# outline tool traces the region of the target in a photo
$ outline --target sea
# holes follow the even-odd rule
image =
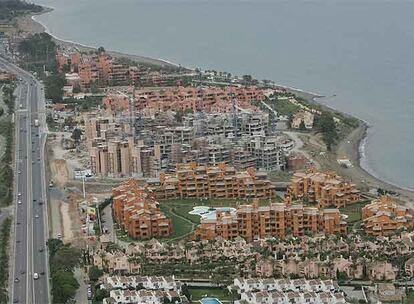
[[[283,0],[34,0],[39,4],[52,7],[53,11],[34,18],[47,27],[49,33],[61,39],[92,46],[160,59],[190,67],[227,71],[233,74],[250,74],[259,79],[270,79],[279,84],[293,87],[327,96],[319,101],[338,110],[351,114],[367,122],[370,126],[367,137],[363,142],[361,164],[370,173],[386,181],[407,189],[414,189],[414,1],[402,0],[321,0],[309,1]]]

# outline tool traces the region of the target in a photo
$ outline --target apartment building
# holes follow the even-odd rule
[[[362,217],[364,229],[367,234],[375,236],[385,236],[393,233],[400,229],[414,229],[414,212],[413,210],[398,204],[388,196],[383,196],[378,199],[373,201],[362,209]]]
[[[338,209],[320,209],[313,207],[305,207],[299,204],[289,205],[282,203],[273,203],[268,206],[259,207],[258,199],[251,205],[242,205],[237,208],[236,212],[217,212],[215,219],[201,219],[201,222],[195,233],[195,237],[204,240],[212,240],[219,236],[225,239],[230,240],[241,237],[250,242],[254,240],[275,237],[280,239],[284,239],[289,235],[300,237],[309,234],[313,235],[318,233],[333,234],[345,234],[347,224]]]
[[[311,169],[306,172],[298,172],[293,175],[290,186],[288,187],[287,196],[292,199],[305,198],[312,203],[316,203],[319,208],[323,208],[333,206],[337,208],[341,208],[356,202],[360,199],[360,192],[356,188],[355,184],[347,182],[341,177],[332,172],[324,172],[326,173],[319,172],[315,169]]]
[[[113,196],[113,215],[116,222],[127,232],[130,237],[138,239],[150,239],[154,237],[168,237],[172,232],[172,222],[159,210],[159,204],[155,199],[153,195],[150,191],[141,188],[136,180],[130,179],[112,190]]]
[[[161,112],[170,110],[177,111],[191,111],[195,112],[199,111],[207,113],[216,112],[232,112],[233,108],[232,103],[233,99],[237,100],[237,107],[254,112],[259,112],[257,107],[253,105],[253,101],[264,100],[263,90],[255,87],[232,87],[226,88],[208,87],[201,90],[199,88],[178,86],[176,87],[165,88],[161,90],[157,89],[143,89],[135,91],[135,105],[137,110],[141,110],[147,108],[157,112]]]
[[[104,51],[99,51],[95,53],[82,53],[75,49],[58,49],[56,55],[58,70],[61,71],[68,68],[72,74],[78,74],[80,82],[80,88],[83,90],[89,89],[93,85],[101,86],[108,85],[126,84],[130,78],[130,71],[131,71],[133,78],[136,79],[138,72],[134,69],[131,70],[128,66],[117,63],[115,59]]]
[[[256,167],[260,169],[268,171],[271,170],[282,170],[286,167],[286,163],[284,155],[278,137],[269,137],[262,135],[260,136],[254,136],[247,145],[247,151],[249,151],[252,156],[256,158]]]
[[[274,185],[267,179],[267,174],[263,172],[258,172],[253,168],[238,172],[234,167],[221,163],[215,166],[206,166],[195,163],[189,163],[185,164],[177,164],[175,172],[171,174],[162,173],[158,182],[146,185],[155,194],[158,199],[165,199],[173,197],[188,198],[203,198],[207,197],[212,198],[254,198],[267,199],[275,197],[276,194]]]

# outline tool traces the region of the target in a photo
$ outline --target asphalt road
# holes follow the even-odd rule
[[[15,124],[16,146],[15,191],[16,189],[15,203],[14,252],[12,270],[13,276],[11,303],[35,303],[44,304],[50,302],[49,291],[49,275],[47,249],[46,245],[48,232],[47,211],[45,190],[44,165],[44,144],[46,135],[43,131],[45,127],[44,100],[42,84],[36,80],[33,76],[0,58],[0,67],[16,73],[20,79],[17,90],[16,109],[14,118]],[[40,126],[35,126],[34,120],[39,120]],[[38,278],[34,279],[37,273]]]

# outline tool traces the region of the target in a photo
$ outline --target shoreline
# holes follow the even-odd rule
[[[305,99],[307,102],[316,104],[329,111],[336,113],[340,113],[345,117],[357,118],[359,126],[353,130],[337,144],[335,152],[336,157],[347,157],[353,164],[353,168],[348,168],[349,172],[340,175],[347,176],[352,175],[351,179],[361,178],[363,183],[370,188],[380,188],[390,190],[398,193],[405,202],[411,202],[411,208],[414,204],[414,189],[406,188],[402,186],[396,185],[382,178],[375,175],[370,168],[362,164],[367,160],[365,152],[368,133],[368,129],[371,127],[368,122],[344,112],[339,111],[316,100],[326,96],[283,85],[276,84],[274,85],[285,89]],[[19,17],[17,23],[19,28],[32,33],[38,33],[45,32],[52,36],[57,44],[66,47],[74,47],[85,51],[96,50],[96,47],[81,45],[83,44],[65,40],[50,34],[48,28],[35,18],[38,15],[50,12],[54,9],[47,6],[42,12]],[[106,51],[114,57],[124,57],[138,62],[160,66],[182,67],[190,70],[194,70],[162,59],[156,59],[144,56],[128,54],[111,50]]]

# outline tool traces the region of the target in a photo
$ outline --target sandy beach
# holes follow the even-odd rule
[[[360,146],[366,135],[368,127],[365,122],[360,120],[360,126],[352,131],[338,144],[334,153],[331,153],[331,159],[325,163],[330,169],[334,170],[339,174],[351,180],[359,186],[367,190],[373,188],[380,188],[393,191],[399,194],[399,197],[402,202],[414,207],[414,191],[406,190],[382,180],[372,175],[360,166],[361,157],[360,150]],[[48,30],[41,24],[32,18],[33,16],[28,15],[18,18],[17,23],[20,30],[26,31],[32,33],[39,33]],[[177,66],[161,60],[136,55],[124,54],[120,52],[108,50],[108,53],[115,57],[125,57],[138,62],[156,65],[167,66]],[[319,105],[323,108],[335,112],[339,112],[334,109],[320,103],[317,99],[324,96],[314,93],[308,92],[295,88],[285,87],[288,91],[292,92],[308,101],[310,103],[315,103]],[[81,50],[88,51],[96,49],[87,46],[54,38],[57,44],[66,47],[75,47]],[[351,168],[344,168],[338,165],[336,159],[340,157],[345,157],[349,159],[354,166]],[[352,117],[346,113],[341,113],[347,117]],[[47,8],[45,12],[50,11]]]

